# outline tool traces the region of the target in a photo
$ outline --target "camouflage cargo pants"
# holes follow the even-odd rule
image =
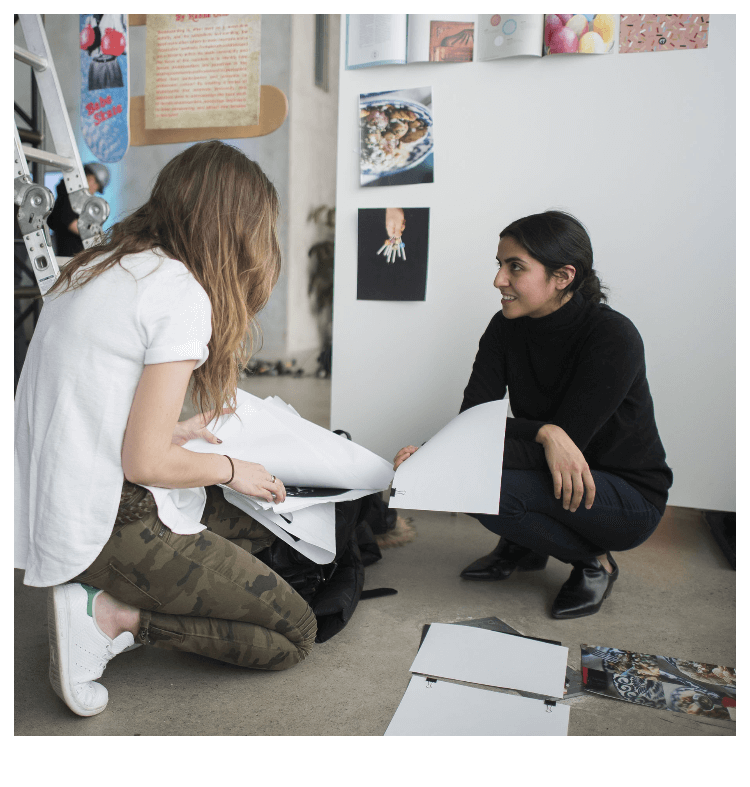
[[[275,535],[226,500],[218,486],[207,487],[207,504],[201,521],[208,529],[192,536],[173,533],[159,519],[153,496],[145,489],[125,482],[113,533],[93,564],[73,580],[108,591],[112,596],[141,610],[138,642],[161,648],[193,652],[237,665],[259,669],[284,670],[308,656],[316,635],[316,619],[310,607],[290,585],[253,555],[275,540]]]

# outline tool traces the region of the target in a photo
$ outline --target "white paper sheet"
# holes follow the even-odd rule
[[[549,697],[563,698],[568,648],[513,635],[461,625],[433,623],[410,668],[411,672],[473,683],[529,692]]]
[[[392,464],[349,440],[300,417],[275,401],[267,402],[238,389],[236,415],[223,416],[207,427],[224,442],[220,447],[201,439],[191,440],[183,447],[201,453],[222,453],[242,460],[260,463],[286,485],[328,487],[380,491],[387,488],[393,476]]]
[[[224,488],[224,493],[227,500],[246,512],[296,550],[318,564],[329,564],[334,558],[336,553],[335,530],[335,503],[324,503],[308,507],[291,515],[285,515],[292,522],[287,522],[280,514],[260,509],[251,498],[237,493],[230,489]]]
[[[428,682],[426,678],[414,675],[411,679],[403,698],[384,735],[459,736],[467,735],[482,736],[536,736],[567,735],[570,708],[564,705],[546,706],[543,701],[441,681]]]
[[[499,400],[475,406],[458,415],[398,468],[393,478],[390,508],[494,514],[498,514],[508,400]]]

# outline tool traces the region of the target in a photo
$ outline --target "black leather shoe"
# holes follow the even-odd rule
[[[462,578],[475,581],[494,581],[506,579],[511,575],[516,568],[527,571],[544,569],[548,560],[547,556],[539,555],[531,550],[501,538],[496,548],[490,553],[478,559],[464,569],[460,574]]]
[[[613,568],[612,574],[608,573],[597,558],[592,558],[573,562],[573,569],[569,578],[563,585],[552,605],[552,617],[559,619],[571,619],[595,614],[600,608],[604,600],[610,595],[613,585],[619,574],[619,568],[608,552],[607,557]]]

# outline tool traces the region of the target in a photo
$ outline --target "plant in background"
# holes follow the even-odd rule
[[[333,233],[335,226],[335,209],[322,205],[309,212],[308,219],[323,229],[327,237],[311,246],[308,252],[310,260],[308,294],[311,298],[313,310],[316,316],[321,344],[321,352],[317,359],[318,363],[317,377],[329,377],[331,372],[333,277],[334,248]]]

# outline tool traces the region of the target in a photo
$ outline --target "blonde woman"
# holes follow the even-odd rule
[[[103,243],[78,255],[67,265],[46,300],[19,380],[15,408],[16,567],[25,569],[24,584],[49,588],[50,678],[55,691],[77,715],[90,716],[105,710],[108,694],[97,681],[111,657],[136,644],[195,652],[241,666],[277,670],[292,666],[308,655],[317,632],[312,609],[286,582],[253,556],[275,539],[265,528],[225,501],[216,483],[271,501],[285,500],[284,484],[260,465],[219,454],[197,454],[181,447],[191,437],[220,442],[205,428],[214,416],[233,410],[239,372],[251,355],[254,317],[267,301],[281,269],[276,224],[279,207],[277,193],[260,168],[237,149],[214,140],[187,148],[162,169],[147,203],[111,229]],[[184,397],[191,380],[193,401],[200,415],[178,423]]]

